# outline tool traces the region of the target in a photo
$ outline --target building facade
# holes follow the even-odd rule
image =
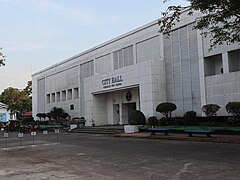
[[[0,102],[0,122],[6,123],[7,122],[10,120],[16,120],[16,116],[15,113],[10,113],[9,109],[8,111],[8,106],[5,104]]]
[[[128,115],[134,110],[141,110],[147,118],[151,116],[161,116],[156,110],[156,107],[159,103],[168,101],[177,104],[177,109],[174,113],[175,116],[181,116],[188,111],[196,111],[198,115],[202,115],[201,107],[206,104],[215,103],[221,106],[219,115],[226,115],[225,106],[229,101],[240,101],[240,45],[236,44],[230,45],[221,45],[209,52],[209,39],[202,36],[200,31],[193,28],[197,19],[201,15],[197,13],[193,16],[182,15],[181,20],[174,28],[169,37],[158,32],[159,28],[157,20],[136,29],[63,61],[38,72],[32,75],[32,82],[33,115],[36,120],[36,114],[50,111],[52,107],[61,107],[73,117],[85,117],[87,121],[87,125],[91,125],[92,121],[97,125],[120,124],[128,124]]]

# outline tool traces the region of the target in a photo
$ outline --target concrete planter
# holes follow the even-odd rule
[[[73,130],[73,129],[77,128],[77,124],[71,124],[70,127],[69,131]]]
[[[127,133],[132,133],[139,132],[138,126],[136,125],[124,125],[124,132]]]

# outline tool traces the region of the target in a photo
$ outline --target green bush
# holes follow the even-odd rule
[[[233,115],[234,117],[239,116],[240,118],[240,102],[229,102],[225,107],[227,112]]]
[[[229,117],[227,122],[229,125],[236,126],[240,126],[240,117],[239,117],[233,116],[235,117]]]
[[[196,124],[196,112],[194,111],[188,111],[186,112],[185,113],[183,118],[184,120],[184,125],[192,125]]]
[[[169,126],[173,125],[173,123],[171,119],[167,119],[164,117],[162,117],[159,122],[159,125],[162,126]]]
[[[217,116],[217,113],[220,108],[221,107],[216,104],[207,104],[202,107],[202,111],[206,114],[206,116],[210,117]]]
[[[144,114],[140,111],[138,110],[136,110],[132,112],[129,117],[129,124],[132,125],[144,125],[146,122],[146,118]]]
[[[167,120],[170,116],[171,119],[171,115],[173,111],[177,109],[176,105],[173,103],[167,102],[163,102],[165,103],[161,103],[156,107],[156,111],[162,113],[166,118]]]
[[[148,124],[151,126],[158,126],[159,124],[159,120],[154,116],[152,116],[148,118]]]

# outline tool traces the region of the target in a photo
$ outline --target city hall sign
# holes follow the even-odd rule
[[[116,76],[108,78],[102,80],[103,89],[114,87],[121,86],[123,81],[122,75],[117,75],[119,76]]]

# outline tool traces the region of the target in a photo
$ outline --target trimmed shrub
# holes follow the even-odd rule
[[[176,105],[173,103],[167,102],[163,102],[165,103],[161,103],[156,107],[156,111],[162,113],[166,118],[167,120],[170,116],[171,119],[171,115],[173,111],[177,109]]]
[[[240,102],[229,102],[225,107],[227,112],[233,115],[234,117],[239,116],[240,118]]]
[[[207,104],[202,107],[202,111],[206,114],[206,116],[210,117],[217,116],[217,113],[220,108],[221,107],[216,104]]]
[[[138,110],[136,110],[132,112],[129,117],[129,124],[132,125],[144,125],[146,122],[146,118],[144,114],[140,111]]]
[[[154,116],[152,116],[148,118],[148,124],[151,126],[155,126],[159,125],[159,120]]]

